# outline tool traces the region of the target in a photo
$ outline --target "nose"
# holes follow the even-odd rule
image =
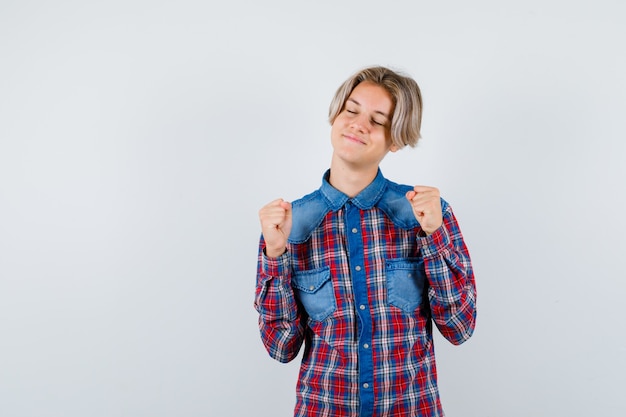
[[[361,114],[360,114],[355,117],[352,120],[351,126],[360,132],[366,132],[368,128],[369,124],[369,120],[368,119],[365,115]]]

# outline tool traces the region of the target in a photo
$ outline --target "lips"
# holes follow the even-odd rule
[[[346,140],[357,143],[361,144],[365,144],[365,141],[359,138],[359,137],[352,134],[343,134],[343,136]]]

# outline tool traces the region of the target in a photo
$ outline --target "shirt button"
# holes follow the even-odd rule
[[[368,349],[369,348],[369,344],[365,343],[363,344],[363,348]]]
[[[363,386],[363,388],[367,389],[368,387],[369,389],[369,384],[368,383],[364,383]]]
[[[355,267],[356,271],[361,271],[361,266],[356,265],[358,266]]]
[[[315,288],[314,286],[310,286],[309,288],[312,292]]]
[[[361,305],[359,306],[360,310],[365,310],[366,306],[365,308],[365,305]]]
[[[357,233],[358,231],[358,229],[356,228],[352,228],[352,233]]]

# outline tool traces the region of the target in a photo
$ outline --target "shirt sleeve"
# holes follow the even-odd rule
[[[445,202],[442,207],[443,213],[443,225],[432,234],[428,236],[418,237],[425,265],[425,270],[430,284],[428,292],[430,307],[433,319],[442,335],[453,344],[460,344],[470,338],[474,331],[476,318],[476,290],[475,279],[469,253],[454,215],[450,206]]]
[[[265,255],[263,238],[261,238],[258,257],[257,276],[254,306],[259,314],[259,328],[262,341],[271,357],[285,363],[294,359],[297,355],[304,339],[304,330],[303,321],[296,302],[291,284],[291,278],[290,255],[288,251],[276,258],[270,258]]]

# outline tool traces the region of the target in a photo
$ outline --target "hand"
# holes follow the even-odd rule
[[[287,241],[292,227],[292,210],[291,203],[287,202],[282,199],[276,199],[259,210],[259,218],[261,223],[262,231],[266,246],[265,251],[266,255],[270,257],[277,257],[283,254],[286,250]]]
[[[407,192],[406,197],[412,206],[413,212],[423,231],[428,235],[432,234],[436,230],[443,224],[442,211],[439,189],[433,187],[419,186],[415,186],[413,190]]]

